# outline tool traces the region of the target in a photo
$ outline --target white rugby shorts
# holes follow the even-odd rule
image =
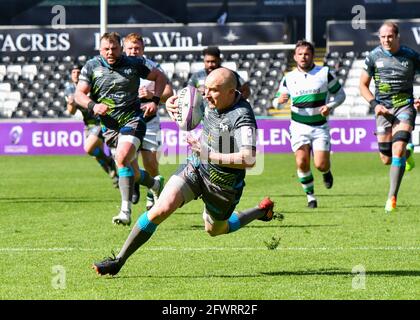
[[[291,146],[294,153],[302,146],[307,144],[311,146],[313,151],[330,151],[331,146],[330,141],[330,129],[328,123],[318,126],[313,126],[296,122],[292,120],[289,128],[290,134],[290,138]]]
[[[157,114],[157,116],[153,118],[153,119],[146,123],[146,133],[143,139],[143,144],[142,142],[141,150],[154,151],[158,151],[159,148],[161,144],[161,135],[160,118]]]

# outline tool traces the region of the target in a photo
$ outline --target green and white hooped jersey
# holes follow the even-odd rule
[[[291,119],[297,122],[313,126],[324,125],[328,119],[320,114],[320,107],[327,104],[328,93],[335,94],[340,90],[341,86],[336,78],[329,71],[329,67],[319,66],[315,65],[308,73],[302,72],[296,69],[285,75],[280,84],[280,85],[275,97],[279,97],[283,93],[287,93],[291,98]]]

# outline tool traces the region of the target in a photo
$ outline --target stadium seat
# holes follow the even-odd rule
[[[56,110],[52,109],[48,109],[48,110],[44,112],[43,117],[50,118],[58,118],[58,114],[60,113]]]
[[[45,63],[40,66],[40,72],[48,73],[51,74],[55,69],[55,64],[53,63]]]
[[[170,54],[168,58],[168,61],[174,62],[175,64],[175,62],[180,60],[179,57],[179,55],[175,53],[174,54]]]
[[[39,80],[35,80],[31,83],[30,88],[31,89],[32,89],[38,92],[42,91],[43,90],[45,86],[44,85],[45,81]]]
[[[351,116],[364,117],[368,115],[369,113],[369,109],[370,109],[369,105],[357,105],[353,106],[354,107],[350,109],[350,114]]]
[[[257,116],[259,116],[263,115],[263,109],[260,107],[258,106],[253,108],[254,114]]]
[[[22,74],[22,66],[20,65],[15,64],[11,64],[7,66],[7,75],[13,75],[13,78],[17,80]]]
[[[348,51],[350,52],[346,52],[344,55],[344,57],[348,58],[353,59],[356,57],[356,53],[353,51]]]
[[[339,117],[350,117],[350,113],[351,107],[348,106],[343,104],[334,109],[333,115]]]
[[[54,100],[51,104],[50,108],[52,109],[59,110],[64,110],[66,106],[66,104],[64,100],[62,99],[54,99]]]
[[[38,97],[38,93],[36,91],[32,90],[28,90],[27,92],[26,90],[25,97],[26,98],[32,100],[36,99]]]
[[[21,93],[18,91],[11,91],[9,94],[9,95],[8,99],[11,100],[18,102],[20,102],[22,100]]]
[[[190,72],[190,63],[185,61],[181,61],[183,62],[176,62],[175,64],[174,73],[180,77],[181,78],[187,80],[188,76]]]
[[[352,96],[356,97],[360,95],[360,92],[358,87],[345,87],[344,90],[346,94],[347,98],[348,96]]]
[[[35,104],[34,103],[34,108],[42,109],[43,110],[47,110],[49,106],[49,102],[48,101],[50,100],[43,98],[40,99],[39,98]]]
[[[29,80],[28,80],[23,79],[19,81],[16,86],[17,90],[21,91],[19,92],[24,92],[26,90],[30,87],[30,83]]]
[[[26,56],[17,56],[14,60],[14,62],[17,64],[21,64],[19,65],[25,64],[27,60]]]
[[[34,56],[30,59],[31,63],[40,64],[42,61],[43,60],[41,56]]]
[[[256,63],[256,67],[259,69],[267,69],[269,66],[269,62],[267,61],[259,61]]]
[[[364,60],[368,55],[369,55],[370,51],[363,51],[365,52],[361,52],[359,56],[360,58]]]
[[[69,110],[63,110],[65,111],[61,111],[58,113],[58,117],[61,118],[70,118],[74,116],[67,111]]]
[[[12,113],[11,117],[13,118],[24,119],[28,117],[29,112],[22,109],[17,109]]]
[[[87,62],[88,58],[86,55],[81,55],[77,57],[77,61],[78,63],[83,65]]]
[[[7,68],[6,70],[6,65],[0,65],[0,76],[2,76],[6,75],[7,71],[6,72]]]
[[[249,75],[247,70],[237,70],[237,72],[242,79],[246,82],[250,81],[249,80]]]
[[[346,86],[350,87],[354,87],[358,88],[359,86],[359,82],[360,82],[359,78],[355,77],[357,78],[348,78],[346,82]]]
[[[196,58],[194,54],[192,53],[189,53],[185,54],[185,55],[183,59],[184,60],[189,63],[190,63],[196,60]]]
[[[358,59],[357,59],[353,61],[352,68],[355,69],[362,69],[364,66],[364,60]]]
[[[413,95],[416,97],[420,97],[420,85],[414,85],[413,88]]]
[[[253,52],[245,54],[245,57],[244,55],[243,60],[254,61],[256,58],[256,54]]]
[[[13,90],[12,89],[11,83],[5,82],[1,83],[0,84],[0,92],[3,91],[9,92]]]
[[[41,97],[45,99],[50,99],[54,98],[55,94],[54,90],[45,90],[41,93]]]
[[[278,52],[274,54],[274,59],[279,60],[286,61],[287,59],[287,53],[283,51],[279,52]]]
[[[222,62],[221,66],[229,69],[235,71],[237,70],[237,63],[233,61],[226,61]]]
[[[204,63],[202,62],[193,62],[192,64],[191,62],[190,69],[190,74],[195,73],[203,69],[204,69]]]
[[[163,63],[160,65],[163,70],[164,70],[167,75],[168,79],[171,80],[175,71],[175,64],[171,62],[167,62],[169,63]]]
[[[151,56],[151,59],[156,62],[158,63],[162,63],[163,61],[163,55],[159,53],[160,54],[155,54]]]
[[[250,61],[243,61],[239,64],[239,68],[241,69],[245,69],[250,70],[251,67],[253,63]]]
[[[29,114],[29,117],[34,118],[42,118],[43,116],[43,112],[37,109],[33,109]]]
[[[50,90],[58,90],[60,86],[59,82],[56,81],[56,80],[52,80],[49,82],[48,83],[46,88]]]
[[[341,54],[339,52],[335,51],[331,52],[327,55],[327,58],[335,58],[337,59],[341,57]]]
[[[58,61],[58,60],[57,56],[53,55],[50,55],[45,58],[45,62],[48,63],[53,64]]]
[[[64,56],[61,58],[61,62],[69,63],[73,63],[74,59],[75,60],[73,56],[67,55],[68,56]]]
[[[38,73],[37,66],[34,64],[30,64],[22,66],[22,78],[25,79],[33,80]]]
[[[24,111],[28,112],[27,113],[32,110],[32,105],[33,107],[34,101],[31,99],[24,99],[19,103],[18,107]]]
[[[15,100],[7,100],[3,102],[3,107],[2,105],[3,110],[5,110],[9,116],[10,118],[12,114],[15,111],[18,106],[19,102]]]
[[[13,59],[9,56],[7,55],[3,55],[1,58],[2,65],[3,64],[7,64],[11,63]]]

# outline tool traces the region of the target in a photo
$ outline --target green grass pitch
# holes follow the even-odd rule
[[[110,218],[118,212],[120,195],[93,159],[86,156],[1,157],[0,202],[0,251],[2,259],[0,277],[0,299],[274,299],[420,299],[420,167],[405,174],[398,201],[398,211],[389,215],[384,212],[389,180],[388,168],[382,165],[377,154],[334,153],[332,157],[335,182],[331,191],[324,188],[320,173],[314,172],[319,208],[314,210],[306,209],[306,198],[297,180],[293,155],[266,155],[264,159],[264,171],[262,175],[249,175],[246,180],[247,185],[237,210],[241,210],[257,205],[266,194],[276,201],[276,211],[284,215],[284,221],[261,222],[256,221],[235,233],[213,238],[205,234],[201,215],[203,206],[201,201],[195,201],[181,208],[159,227],[149,242],[131,257],[117,277],[98,277],[90,267],[93,261],[99,260],[120,248],[131,228],[113,225]],[[165,165],[160,168],[166,179],[176,169],[176,165]],[[141,202],[134,207],[134,219],[143,211],[145,195],[143,191]],[[280,239],[277,246],[271,243],[273,239]]]

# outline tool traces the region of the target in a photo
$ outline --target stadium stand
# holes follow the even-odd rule
[[[29,58],[22,56],[17,57],[3,56],[0,63],[0,117],[7,118],[65,118],[70,116],[66,111],[64,95],[64,89],[66,82],[70,81],[70,73],[71,67],[75,62],[82,65],[90,58],[85,55],[75,57],[69,56],[59,57],[51,55],[46,57],[36,56]],[[225,51],[222,65],[238,72],[242,78],[250,82],[252,93],[250,99],[254,106],[256,115],[267,115],[267,110],[271,105],[271,101],[287,66],[288,52],[265,51],[259,52],[231,52]],[[159,63],[167,74],[174,88],[175,92],[184,87],[191,74],[204,67],[202,54],[195,52],[151,52],[147,55]],[[163,108],[158,111],[162,116],[166,116],[166,112]]]
[[[356,53],[353,50],[342,55],[337,52],[331,52],[325,56],[325,65],[329,66],[334,71],[346,94],[346,99],[343,104],[337,107],[334,111],[333,115],[339,117],[344,117],[348,118],[357,117],[365,117],[373,113],[369,105],[364,98],[360,96],[359,85],[359,80],[363,67],[365,58],[368,52]],[[370,89],[375,92],[373,80],[370,85]]]
[[[50,55],[45,57],[35,56],[30,58],[23,56],[12,57],[5,55],[0,58],[0,118],[23,118],[27,117],[40,118],[66,118],[70,116],[66,109],[64,94],[64,89],[66,82],[70,81],[70,71],[73,64],[77,63],[82,65],[90,58],[84,54],[76,57],[68,56],[61,57]],[[239,51],[232,52],[224,51],[222,65],[238,72],[242,78],[250,83],[251,95],[249,99],[254,107],[254,111],[257,116],[288,116],[291,109],[287,106],[281,110],[275,110],[272,106],[274,95],[285,72],[292,69],[294,65],[290,51],[266,51],[256,52]],[[347,97],[344,103],[334,110],[334,116],[347,118],[356,117],[366,117],[373,113],[367,102],[359,94],[359,79],[367,52],[357,53],[352,51],[341,54],[337,52],[326,53],[320,50],[323,57],[315,63],[327,65],[336,75],[343,87]],[[185,86],[190,75],[204,67],[202,53],[194,52],[148,52],[148,56],[159,63],[167,74],[176,92]],[[420,97],[420,74],[415,78],[414,94]],[[166,110],[162,107],[159,111],[161,116],[166,116]],[[374,90],[373,80],[370,88]]]

